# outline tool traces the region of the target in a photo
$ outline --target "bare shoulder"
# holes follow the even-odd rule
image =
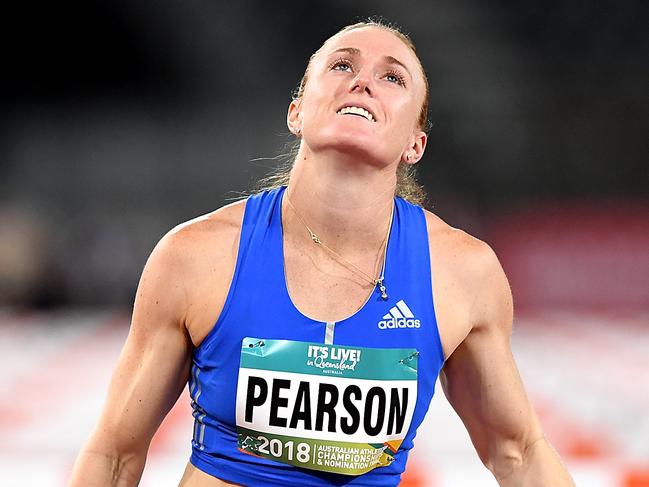
[[[163,286],[162,290],[169,293],[172,282],[178,294],[184,294],[183,300],[186,300],[188,293],[198,284],[205,273],[229,264],[237,242],[246,201],[239,201],[178,225],[166,233],[156,245],[148,259],[141,279],[140,286],[145,281],[157,281]]]
[[[162,237],[152,252],[143,274],[143,279],[149,277],[165,283],[165,301],[169,300],[170,283],[173,282],[173,291],[179,297],[175,300],[174,313],[183,324],[190,336],[194,346],[198,346],[209,331],[218,317],[225,301],[236,263],[239,239],[245,207],[245,199],[225,206],[214,211],[183,223],[175,227]]]
[[[431,260],[431,272],[438,323],[446,356],[448,357],[470,332],[488,326],[511,327],[511,294],[506,277],[494,250],[485,242],[460,229],[454,228],[429,211],[425,211]]]
[[[491,274],[502,270],[494,250],[485,242],[460,229],[451,226],[445,222],[441,218],[429,211],[425,210],[428,232],[428,237],[431,255],[441,265],[443,261],[445,266],[454,269],[453,274],[457,279],[468,282],[467,284],[480,282]]]
[[[161,241],[172,250],[181,255],[192,254],[198,250],[200,254],[219,251],[230,246],[240,232],[245,206],[245,200],[241,200],[177,225],[166,234]]]

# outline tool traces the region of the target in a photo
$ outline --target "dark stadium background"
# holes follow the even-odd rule
[[[177,224],[214,209],[252,188],[255,181],[270,171],[290,140],[285,122],[286,107],[312,53],[341,26],[376,15],[397,23],[412,36],[430,80],[430,115],[433,125],[425,156],[419,164],[419,179],[429,194],[427,207],[455,226],[486,240],[495,248],[511,281],[516,305],[523,375],[530,378],[539,369],[535,334],[590,348],[580,354],[564,351],[573,360],[562,372],[591,364],[599,371],[577,381],[590,386],[568,391],[559,378],[542,391],[562,406],[597,389],[604,399],[562,410],[570,421],[590,419],[575,443],[554,441],[574,465],[598,451],[608,463],[640,465],[640,472],[623,486],[649,485],[630,482],[649,471],[647,405],[649,401],[645,362],[619,361],[649,339],[649,2],[640,0],[496,1],[456,0],[393,2],[383,0],[284,2],[148,1],[74,2],[13,2],[2,7],[0,101],[0,331],[5,367],[22,368],[10,360],[40,334],[54,343],[66,333],[65,324],[77,319],[91,329],[105,313],[117,313],[124,327],[141,270],[150,251],[161,236]],[[637,449],[609,457],[587,424],[605,422]],[[9,372],[0,383],[0,427],[12,421],[10,396],[2,396],[18,379]],[[591,325],[604,334],[618,332],[623,338],[616,356],[610,356],[607,339],[588,336]],[[627,366],[625,385],[608,379],[597,367],[610,358],[611,370]],[[554,414],[541,415],[549,429],[566,430]],[[15,338],[34,325],[24,343]]]

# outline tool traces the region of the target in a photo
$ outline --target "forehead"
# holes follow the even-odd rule
[[[318,51],[318,57],[325,57],[330,53],[340,48],[356,48],[360,50],[363,55],[391,56],[402,62],[411,72],[419,68],[420,63],[415,53],[394,33],[384,28],[375,26],[367,26],[350,30],[350,31],[338,33],[328,39]]]
[[[397,35],[385,28],[374,26],[366,26],[339,33],[329,38],[318,51],[314,59],[315,62],[324,63],[332,53],[341,48],[354,48],[360,50],[362,56],[369,58],[382,58],[388,56],[395,58],[406,66],[418,85],[423,89],[423,74],[421,64],[415,52],[400,39]]]

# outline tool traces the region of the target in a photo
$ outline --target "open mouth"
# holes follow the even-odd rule
[[[340,109],[337,114],[343,115],[347,115],[347,114],[359,116],[364,118],[372,122],[375,121],[374,117],[370,112],[363,108],[355,106],[348,106]]]

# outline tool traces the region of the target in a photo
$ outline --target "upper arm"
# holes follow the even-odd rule
[[[526,446],[542,436],[541,428],[527,397],[511,351],[510,343],[513,309],[511,292],[505,275],[493,251],[486,244],[482,243],[471,258],[470,280],[473,298],[469,305],[470,332],[448,359],[442,371],[441,380],[446,395],[466,426],[475,447],[482,461],[492,469],[496,461],[521,457]]]
[[[175,402],[188,378],[191,349],[191,345],[184,323],[184,315],[187,303],[186,275],[188,270],[183,237],[171,232],[160,241],[151,254],[144,268],[137,291],[130,330],[112,378],[102,416],[87,447],[115,455],[130,453],[141,455],[145,453],[152,437],[164,417]]]
[[[200,341],[214,321],[211,306],[222,306],[236,258],[232,253],[237,241],[244,205],[241,201],[179,226],[164,236],[154,249],[145,266],[137,289],[130,330],[112,378],[104,408],[98,424],[78,456],[73,472],[71,485],[137,485],[143,470],[147,451],[153,435],[187,383],[194,346],[192,338]]]

